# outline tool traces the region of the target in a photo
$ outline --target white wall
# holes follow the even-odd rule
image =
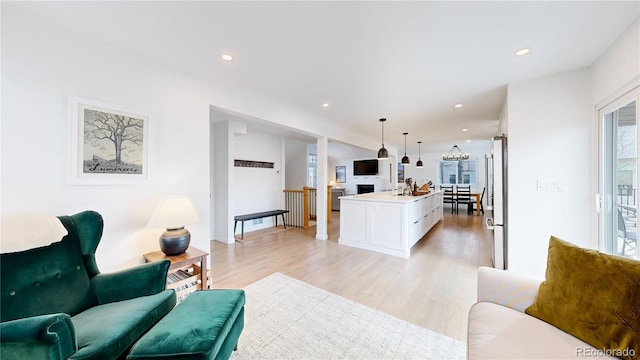
[[[509,101],[508,98],[508,94],[500,114],[499,121],[499,134],[508,134],[508,106],[507,106]]]
[[[147,221],[160,198],[167,195],[186,195],[192,199],[201,221],[188,227],[192,234],[192,245],[208,250],[209,238],[209,100],[202,82],[119,50],[49,24],[44,20],[22,15],[10,5],[3,3],[2,22],[2,211],[41,210],[56,215],[70,214],[89,209],[96,210],[104,216],[104,235],[97,252],[97,262],[103,272],[142,262],[142,253],[159,250],[158,237],[164,230],[146,228]],[[80,96],[118,105],[149,116],[149,146],[151,183],[142,185],[68,185],[67,178],[70,142],[68,96]]]
[[[397,161],[393,160],[383,160],[379,161],[379,170],[380,174],[377,176],[353,176],[353,161],[367,158],[362,157],[358,158],[333,159],[330,163],[329,180],[335,180],[335,166],[346,166],[346,183],[336,183],[334,187],[345,188],[349,194],[353,194],[357,193],[357,184],[373,184],[376,191],[385,191],[394,187],[389,180],[389,164],[395,164],[391,166],[397,166]],[[414,154],[407,154],[411,160],[411,165],[405,167],[405,178],[411,177],[420,184],[426,183],[427,180],[431,180],[434,184],[438,184],[437,178],[439,161],[442,160],[442,153],[422,153],[420,157],[423,161],[424,166],[420,169],[414,166],[418,159],[418,153]],[[482,192],[485,182],[484,154],[490,154],[490,142],[486,141],[467,146],[460,146],[466,151],[471,153],[471,158],[478,158],[478,183],[471,188],[474,191]],[[368,158],[368,159],[375,158],[375,154]],[[403,183],[396,186],[402,187]],[[397,179],[397,175],[393,179]]]
[[[392,189],[393,185],[390,181],[389,168],[390,160],[378,160],[378,168],[379,174],[376,176],[354,176],[353,171],[353,161],[356,160],[375,159],[375,156],[367,158],[359,158],[337,159],[333,159],[329,172],[333,172],[329,179],[335,179],[335,166],[346,166],[346,183],[336,183],[335,188],[343,188],[346,190],[346,194],[357,194],[357,184],[374,185],[375,192],[386,191]]]
[[[592,64],[590,70],[580,70],[509,85],[506,105],[501,123],[509,132],[509,256],[510,270],[534,276],[545,276],[548,237],[553,234],[584,247],[598,249],[598,228],[594,197],[598,190],[598,129],[597,108],[614,99],[638,84],[640,51],[640,28],[637,20]],[[565,186],[565,192],[536,192],[536,179],[547,181],[556,181]]]
[[[592,127],[591,157],[597,160],[600,156],[599,147],[599,128],[600,122],[597,112],[612,101],[640,85],[640,21],[636,21],[591,65],[592,85],[592,102],[595,103]],[[602,234],[603,230],[599,228],[599,216],[595,211],[592,215],[591,228],[593,233],[600,237],[600,243],[603,243]],[[599,178],[594,175],[591,180],[592,194],[600,193]],[[593,174],[600,174],[599,164],[595,162],[592,166]]]
[[[307,143],[302,141],[290,139],[286,139],[285,142],[285,188],[288,190],[300,190],[306,185],[307,163]]]
[[[431,180],[436,187],[439,185],[438,174],[438,168],[439,164],[442,159],[442,152],[437,153],[422,153],[420,156],[423,162],[423,168],[416,168],[415,165],[418,159],[418,154],[408,154],[411,161],[411,165],[405,167],[405,178],[411,178],[416,181],[421,185]],[[492,144],[488,141],[478,141],[473,144],[458,145],[462,150],[469,153],[471,159],[477,159],[478,163],[478,180],[477,184],[471,186],[472,192],[477,192],[481,193],[485,185],[485,155],[491,153],[490,145]]]
[[[411,178],[418,183],[419,186],[429,181],[431,181],[437,188],[438,180],[437,176],[438,174],[438,169],[439,163],[442,159],[442,153],[423,153],[419,156],[423,162],[423,167],[418,169],[415,165],[418,159],[418,154],[408,154],[411,161],[410,165],[404,167],[404,179]]]
[[[233,237],[229,219],[230,215],[229,210],[232,198],[231,193],[229,190],[233,163],[229,152],[230,148],[229,124],[228,120],[216,123],[212,123],[210,127],[211,131],[210,138],[214,140],[210,156],[212,160],[210,169],[217,169],[211,175],[211,186],[212,192],[210,202],[212,210],[211,213],[211,220],[212,224],[210,230],[213,235],[213,239],[224,242],[230,242]]]
[[[590,130],[593,119],[593,105],[591,99],[590,72],[584,69],[508,85],[508,134],[509,140],[508,179],[509,183],[508,206],[509,269],[515,272],[544,277],[549,236],[554,235],[581,246],[597,248],[597,238],[590,230],[591,212],[595,211],[590,179],[593,175],[591,171],[590,148]],[[537,181],[554,182],[565,188],[560,192],[537,191]]]
[[[602,102],[610,101],[621,95],[620,91],[626,85],[635,80],[636,82],[640,74],[640,19],[629,27],[600,57],[591,67],[592,81],[592,94],[593,104],[607,105]]]
[[[326,134],[329,138],[374,150],[379,147],[378,141],[326,125],[322,120],[238,89],[220,87],[210,82],[153,62],[137,54],[114,47],[95,38],[69,30],[25,11],[20,2],[2,2],[2,104],[1,173],[2,212],[39,209],[54,214],[69,214],[87,209],[98,210],[105,217],[105,232],[97,254],[98,263],[103,272],[141,262],[143,253],[158,250],[157,238],[163,230],[145,228],[148,218],[160,197],[167,195],[186,195],[192,198],[201,219],[201,223],[190,226],[193,245],[207,249],[210,237],[210,145],[209,110],[211,105],[270,121],[311,134]],[[532,172],[532,177],[567,178],[567,173],[551,174],[551,169],[541,168],[534,154],[525,151],[542,149],[543,157],[556,150],[565,150],[580,156],[593,155],[569,128],[589,139],[577,118],[584,120],[583,89],[576,88],[581,81],[590,94],[589,111],[593,111],[593,105],[638,76],[638,25],[637,21],[592,67],[593,88],[579,74],[563,74],[510,86],[508,117],[511,144],[517,139],[524,141],[510,152],[511,161],[532,159],[535,170],[526,169],[520,162],[515,175],[522,176]],[[151,183],[143,185],[71,186],[66,183],[69,141],[67,101],[69,96],[81,96],[118,105],[150,116],[150,165]],[[523,272],[539,272],[542,255],[538,237],[559,220],[552,218],[548,226],[539,226],[540,201],[559,201],[560,207],[575,209],[585,202],[574,191],[541,196],[525,182],[516,186],[515,198],[526,202],[531,196],[538,206],[533,211],[526,205],[529,221],[515,217],[522,227],[520,234],[536,228],[535,242],[528,246],[523,239],[517,240],[513,251],[516,259],[532,249],[531,261],[525,261],[516,268]],[[575,241],[582,228],[588,228],[580,212],[577,220],[571,220],[574,230],[552,231],[561,236],[565,233]],[[572,158],[568,163],[581,177],[586,170],[581,158]],[[548,138],[553,145],[535,146],[537,137]],[[551,159],[553,168],[560,161]],[[594,120],[590,112],[586,121]],[[559,138],[557,131],[568,136]],[[572,178],[571,185],[581,180]],[[587,234],[590,243],[594,234]],[[588,199],[594,194],[583,195]]]
[[[345,188],[347,194],[356,194],[357,184],[373,184],[376,191],[381,191],[390,189],[388,169],[389,160],[384,161],[379,161],[379,170],[380,174],[377,176],[361,176],[355,177],[353,174],[353,160],[372,159],[377,158],[377,152],[356,147],[346,144],[338,142],[329,142],[328,181],[336,181],[336,166],[346,166],[346,182],[342,183],[335,183],[335,188]]]
[[[233,215],[238,215],[273,210],[281,208],[283,204],[284,194],[283,196],[284,184],[280,175],[283,167],[281,149],[282,138],[270,135],[247,132],[246,135],[235,136],[234,159],[270,162],[274,162],[274,168],[264,168],[234,167],[231,184],[233,188],[232,211]],[[244,227],[245,232],[274,226],[273,217],[261,219],[262,223],[255,224],[251,221],[245,222]],[[237,224],[236,234],[241,233],[241,224]]]
[[[234,200],[242,190],[235,186],[234,172],[234,162],[237,145],[235,138],[247,134],[247,128],[244,123],[232,120],[214,121],[227,117],[216,109],[211,108],[211,134],[210,138],[212,143],[212,165],[210,169],[212,182],[211,189],[213,189],[211,196],[212,222],[211,234],[214,234],[213,240],[228,243],[235,243],[234,231],[235,223],[233,219],[235,214]]]
[[[151,61],[137,54],[115,47],[96,38],[67,29],[29,12],[24,4],[17,2],[3,2],[1,15],[2,49],[2,172],[1,177],[2,211],[39,210],[59,215],[90,209],[100,212],[105,219],[105,231],[96,255],[101,271],[109,271],[142,262],[142,253],[159,250],[158,237],[162,230],[146,228],[147,221],[160,198],[167,195],[185,195],[191,197],[202,222],[188,227],[192,234],[192,245],[208,250],[212,232],[210,209],[211,178],[210,167],[210,106],[227,109],[313,134],[325,134],[333,138],[373,149],[378,146],[377,141],[327,125],[322,119],[280,105],[242,90],[218,86],[208,81]],[[67,183],[68,150],[70,142],[68,104],[68,96],[79,96],[114,104],[149,116],[150,183],[142,185],[72,186]]]

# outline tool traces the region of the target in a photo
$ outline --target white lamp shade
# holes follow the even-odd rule
[[[190,199],[185,196],[170,196],[162,199],[156,209],[148,224],[148,227],[155,228],[178,229],[190,224],[193,224],[199,222],[199,218],[195,209]]]

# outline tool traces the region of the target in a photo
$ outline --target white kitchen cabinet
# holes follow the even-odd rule
[[[417,196],[399,196],[392,192],[372,193],[341,197],[340,228],[340,234],[339,243],[341,244],[406,258],[410,256],[410,248],[416,243],[439,221],[443,218],[443,212],[442,195],[440,190],[427,195]]]

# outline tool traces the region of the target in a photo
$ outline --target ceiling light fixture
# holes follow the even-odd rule
[[[408,133],[407,132],[403,133],[403,134],[405,138],[405,150],[404,155],[401,161],[402,164],[405,165],[410,165],[410,160],[406,153],[406,135],[408,135]]]
[[[460,108],[464,105],[460,103],[459,104],[455,104],[454,107],[455,108]]]
[[[421,168],[423,167],[423,163],[421,159],[421,145],[422,141],[418,141],[419,149],[419,158],[416,164],[416,168]]]
[[[224,54],[221,56],[223,60],[228,61],[232,61],[233,59],[234,58],[230,55],[228,54]]]
[[[447,153],[443,155],[443,160],[450,161],[466,160],[469,159],[469,153],[465,153],[461,151],[459,147],[455,144],[452,149]]]
[[[328,103],[324,103],[323,102],[322,107],[328,107],[331,105]]]
[[[518,56],[522,56],[527,54],[531,51],[530,50],[529,48],[523,48],[515,52],[515,55]]]
[[[462,132],[466,132],[469,130],[467,128],[463,128],[462,131]]]
[[[470,143],[472,141],[470,140],[466,140],[467,143]]]
[[[386,148],[384,146],[384,123],[386,120],[386,118],[381,118],[379,121],[381,122],[382,128],[382,147],[378,150],[378,154],[377,156],[378,160],[383,160],[388,159],[388,152]]]

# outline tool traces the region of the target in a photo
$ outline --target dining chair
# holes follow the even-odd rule
[[[486,187],[483,187],[483,190],[480,199],[480,210],[483,215],[484,213],[483,200],[484,198]],[[475,201],[471,204],[471,208],[470,213],[472,213],[477,210],[475,206]]]
[[[618,236],[622,238],[623,241],[622,245],[622,249],[619,255],[625,256],[626,248],[628,246],[634,250],[637,245],[637,232],[628,231],[626,226],[624,217],[623,217],[620,209],[618,206],[618,219],[617,223],[618,231]],[[617,247],[615,250],[617,251]]]
[[[448,186],[446,185],[440,185],[440,189],[443,190],[443,203],[447,203],[451,204],[452,212],[452,214],[457,211],[457,205],[454,193],[453,185]]]
[[[458,213],[460,204],[463,204],[467,206],[467,213],[470,214],[476,199],[472,200],[471,194],[470,185],[456,185],[456,213]]]

